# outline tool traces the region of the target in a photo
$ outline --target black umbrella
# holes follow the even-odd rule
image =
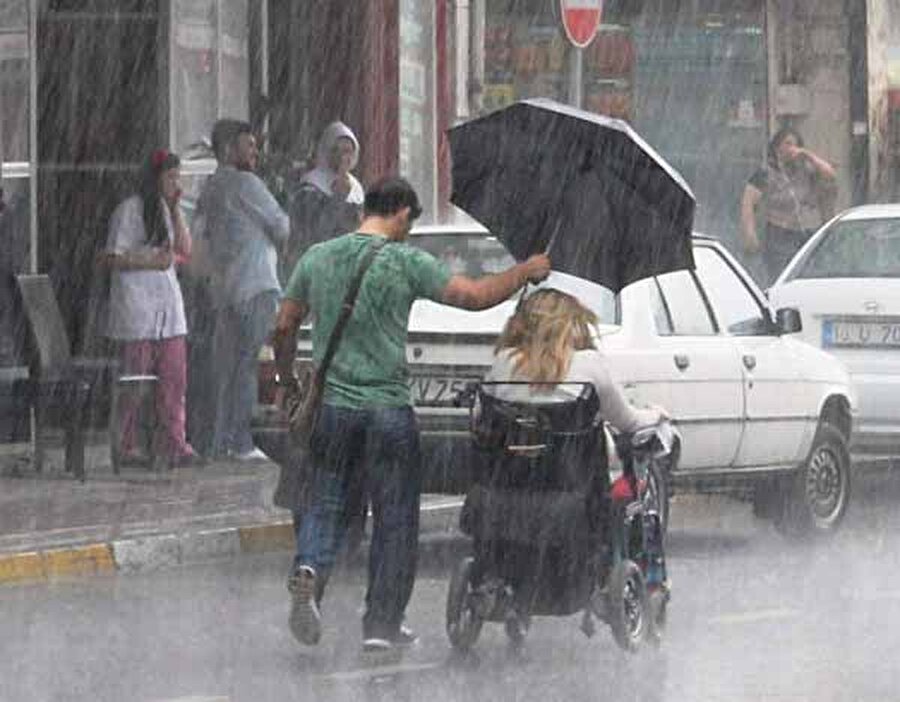
[[[453,202],[483,224],[504,243],[519,261],[539,252],[549,251],[554,269],[597,282],[616,292],[633,281],[669,271],[694,267],[691,244],[695,199],[684,179],[625,122],[589,113],[546,99],[526,100],[449,130],[453,164]]]

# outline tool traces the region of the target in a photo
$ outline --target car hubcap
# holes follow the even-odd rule
[[[811,458],[807,472],[806,489],[807,501],[817,522],[826,526],[839,515],[842,506],[844,491],[844,478],[840,465],[840,459],[830,447],[821,447]]]

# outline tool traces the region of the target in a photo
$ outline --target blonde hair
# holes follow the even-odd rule
[[[510,349],[515,374],[535,384],[548,383],[547,391],[566,377],[574,351],[595,348],[591,331],[598,321],[597,316],[571,295],[552,289],[536,291],[521,303],[512,317],[508,320],[495,349],[495,353]]]

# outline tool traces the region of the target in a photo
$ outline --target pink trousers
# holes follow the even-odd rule
[[[165,339],[129,341],[121,343],[123,374],[153,374],[158,376],[158,381],[155,400],[158,429],[156,438],[158,455],[174,458],[192,454],[193,450],[187,442],[185,435],[186,412],[185,407],[187,354],[185,336]],[[138,410],[138,398],[129,395],[122,398],[120,407],[122,424],[121,449],[124,453],[133,452],[136,447]]]

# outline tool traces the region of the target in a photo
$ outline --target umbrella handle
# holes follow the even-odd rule
[[[548,242],[544,252],[545,254],[549,255],[551,249],[555,241],[560,230],[562,221],[562,217],[558,217],[552,234]]]
[[[526,281],[526,282],[521,289],[521,293],[518,300],[516,307],[516,313],[518,313],[523,305],[525,300],[527,297],[528,289],[531,281]]]

